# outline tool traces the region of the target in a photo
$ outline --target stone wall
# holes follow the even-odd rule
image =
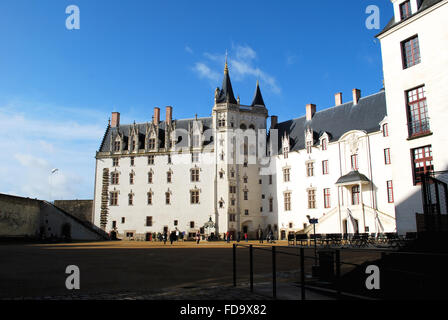
[[[40,224],[40,201],[34,199],[24,198],[0,194],[0,237],[32,237],[37,236]]]
[[[85,221],[92,222],[92,218],[93,200],[55,200],[54,203],[55,206],[65,211],[81,220]]]

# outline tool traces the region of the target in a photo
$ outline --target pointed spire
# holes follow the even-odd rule
[[[252,107],[257,106],[265,106],[265,105],[261,92],[259,85],[259,81],[257,79],[257,83],[255,95],[253,101],[251,105]]]
[[[217,98],[216,99],[216,103],[223,103],[227,102],[228,103],[237,104],[237,102],[234,96],[234,95],[230,79],[228,68],[227,57],[227,52],[226,54],[226,58],[224,72],[224,76],[223,80],[222,87]]]

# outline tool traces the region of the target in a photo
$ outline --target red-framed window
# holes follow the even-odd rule
[[[388,124],[386,123],[387,124],[383,124],[382,129],[383,127],[383,137],[388,137],[389,135]]]
[[[328,160],[324,160],[323,162],[322,160],[322,171],[323,175],[329,174],[328,164]]]
[[[405,69],[413,66],[420,63],[421,59],[420,52],[418,36],[409,39],[402,42],[403,69],[404,68]]]
[[[112,172],[111,175],[111,184],[114,185],[118,185],[119,183],[119,173],[117,172]]]
[[[357,171],[359,170],[358,157],[358,155],[356,154],[351,156],[351,166],[352,170]]]
[[[134,173],[130,173],[129,176],[129,182],[131,185],[134,184],[135,173],[134,175]]]
[[[407,18],[412,15],[411,10],[411,6],[410,1],[406,1],[401,4],[400,5],[400,12],[401,20],[403,20]]]
[[[353,186],[352,189],[352,205],[359,205],[360,203],[360,187],[358,186]]]
[[[429,146],[422,147],[414,149],[412,149],[413,164],[414,184],[421,183],[421,174],[425,174],[433,171],[434,169],[432,152],[432,148],[429,144]]]
[[[328,188],[324,189],[324,208],[330,208],[331,206],[331,197],[330,190],[331,189]]]
[[[393,182],[391,181],[387,181],[387,193],[388,203],[393,203],[394,201],[393,186]]]
[[[387,148],[385,149],[384,150],[384,154],[385,164],[387,165],[391,164],[390,151],[390,150],[391,149]]]
[[[328,146],[328,142],[327,139],[322,139],[322,149],[323,151],[327,150]]]
[[[117,206],[118,204],[118,192],[110,192],[110,206]]]
[[[129,193],[128,196],[128,204],[129,206],[133,206],[134,200],[133,202],[134,198],[134,195],[131,193]]]
[[[427,104],[425,92],[425,87],[423,86],[421,87],[407,91],[407,105],[408,121],[409,137],[413,137],[425,134],[430,132],[430,128],[429,121]]]

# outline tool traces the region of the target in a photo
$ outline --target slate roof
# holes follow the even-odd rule
[[[219,103],[223,103],[228,102],[233,104],[237,104],[237,102],[234,96],[230,78],[228,70],[227,62],[226,62],[222,87],[218,95],[216,102]]]
[[[258,105],[259,106],[265,106],[265,104],[262,96],[261,91],[259,87],[259,83],[257,80],[257,85],[256,90],[253,101],[251,105],[253,107]]]
[[[393,16],[389,22],[381,32],[377,35],[375,36],[377,37],[389,30],[414,16],[440,2],[444,0],[422,0],[422,1],[418,10],[418,11],[407,18],[403,20],[399,21],[395,23],[395,19]]]
[[[345,184],[355,182],[370,182],[370,181],[365,175],[360,173],[357,171],[352,171],[347,174],[343,176],[340,177],[336,183],[337,184]]]
[[[297,151],[305,148],[305,130],[310,127],[313,131],[315,145],[324,132],[328,134],[330,142],[338,140],[345,133],[352,130],[361,130],[370,133],[380,130],[380,123],[387,114],[386,106],[385,91],[381,90],[380,92],[360,99],[356,105],[350,102],[315,113],[311,121],[307,121],[305,116],[299,118],[279,123],[273,128],[278,130],[278,146],[280,151],[282,147],[281,140],[285,133],[290,136],[290,151]]]
[[[106,130],[103,140],[100,147],[99,152],[110,152],[111,140],[116,137],[118,131],[123,134],[124,142],[123,149],[127,150],[129,146],[129,137],[130,137],[133,124],[126,124],[124,125],[120,125],[119,128],[113,128],[109,126]],[[139,149],[144,149],[145,143],[145,136],[147,123],[136,124],[139,134]],[[165,141],[166,121],[159,122],[159,130],[158,134],[159,140],[159,148],[165,148]],[[176,129],[182,129],[188,131],[189,127],[196,119],[181,119],[172,121],[176,124]],[[196,120],[202,122],[204,131],[212,128],[212,117],[206,118],[199,118]],[[184,138],[179,138],[176,147],[187,147],[188,140]],[[205,146],[210,144],[214,140],[211,138],[203,143]]]

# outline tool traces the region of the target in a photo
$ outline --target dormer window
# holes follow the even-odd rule
[[[312,153],[312,145],[313,145],[312,141],[307,141],[306,144],[307,153],[310,154]]]
[[[156,139],[153,138],[149,139],[148,144],[149,151],[150,150],[154,150],[155,148],[155,140]]]
[[[325,137],[323,140],[322,138],[321,145],[323,151],[327,150],[328,145],[328,141]]]
[[[409,0],[407,1],[406,1],[401,4],[400,5],[400,12],[401,20],[403,20],[407,18],[412,15],[411,8],[411,1]]]
[[[119,152],[121,148],[121,142],[117,140],[117,141],[114,142],[114,152]]]

